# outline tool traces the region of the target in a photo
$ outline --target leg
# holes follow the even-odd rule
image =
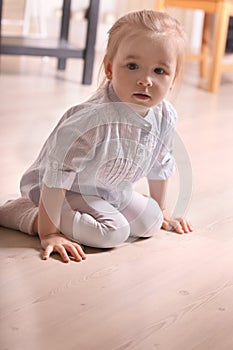
[[[159,206],[156,201],[151,198],[142,195],[135,191],[132,193],[132,197],[129,203],[121,212],[125,217],[128,221],[130,225],[131,236],[138,237],[149,237],[153,235],[158,232],[162,225],[163,219],[163,215],[161,210]]]
[[[211,14],[205,13],[204,19],[203,30],[202,40],[201,51],[200,73],[200,76],[204,78],[205,77],[207,77],[208,73],[208,61],[209,53],[210,39],[211,19]]]
[[[129,237],[130,231],[130,227],[125,217],[116,209],[106,201],[96,196],[88,196],[84,197],[79,194],[68,194],[66,198],[67,200],[63,207],[61,218],[61,232],[65,235],[81,244],[93,247],[102,248],[112,248],[124,242]]]
[[[63,0],[62,13],[61,25],[60,34],[60,39],[61,43],[62,41],[67,42],[69,33],[70,14],[71,8],[71,0]],[[66,59],[64,58],[59,58],[58,61],[58,70],[64,70],[66,67]]]
[[[85,47],[84,60],[83,74],[82,81],[83,84],[91,84],[92,80],[93,65],[94,63],[95,49],[96,36],[98,20],[99,4],[99,0],[91,0],[90,3],[87,14],[87,30]]]
[[[156,3],[156,10],[160,11],[164,11],[166,6],[165,2],[167,1],[164,0],[157,0]]]
[[[208,89],[212,92],[216,92],[219,87],[221,77],[222,61],[226,44],[227,34],[229,19],[229,13],[228,4],[220,2],[218,5],[218,10],[216,14],[216,20],[214,32],[213,53],[211,66],[209,84]]]
[[[29,198],[21,197],[19,199],[7,201],[4,205],[0,206],[0,225],[5,227],[22,231],[31,235],[35,234],[34,227],[34,223],[38,215],[38,208]]]

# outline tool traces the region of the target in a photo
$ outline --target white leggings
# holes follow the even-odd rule
[[[87,196],[84,198],[78,194],[67,194],[67,201],[62,211],[60,228],[62,233],[81,244],[92,247],[103,248],[112,248],[126,241],[129,236],[138,237],[149,237],[156,233],[161,227],[163,219],[162,213],[156,201],[151,198],[146,197],[134,191],[128,204],[120,211],[106,201],[96,196]]]

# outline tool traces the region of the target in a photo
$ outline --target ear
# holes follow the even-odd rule
[[[107,56],[108,55],[105,55],[104,60],[104,64],[105,74],[107,78],[107,79],[111,80],[112,78],[112,65]]]

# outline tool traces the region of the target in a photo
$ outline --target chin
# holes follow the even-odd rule
[[[131,108],[137,113],[143,116],[145,116],[148,111],[151,108],[148,106],[143,105],[139,104],[135,104],[135,103],[131,105]]]

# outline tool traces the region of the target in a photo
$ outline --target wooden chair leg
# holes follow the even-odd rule
[[[207,13],[205,13],[204,20],[202,37],[201,52],[200,71],[200,76],[204,78],[206,78],[208,75],[208,62],[209,54],[210,42],[211,22],[211,18],[212,18],[211,14]]]
[[[219,87],[221,76],[222,60],[224,55],[227,36],[228,27],[229,21],[229,12],[228,5],[224,3],[218,5],[219,7],[216,13],[214,35],[213,49],[212,62],[210,72],[209,84],[208,89],[212,92],[216,92]]]
[[[156,10],[160,11],[164,11],[165,9],[165,0],[156,0]]]

